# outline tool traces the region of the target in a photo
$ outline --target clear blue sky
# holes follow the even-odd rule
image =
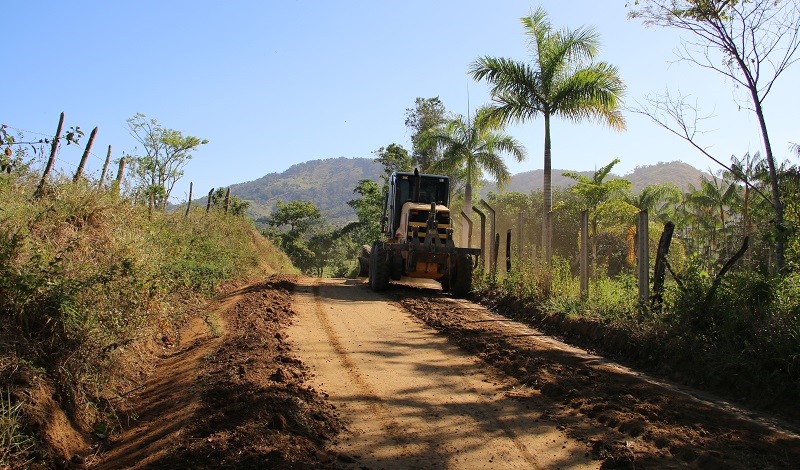
[[[174,201],[186,200],[190,180],[202,195],[211,188],[252,180],[307,160],[337,157],[371,157],[374,150],[395,142],[410,148],[410,135],[403,122],[416,97],[439,97],[450,112],[467,114],[467,89],[471,109],[488,102],[487,86],[467,78],[468,65],[482,54],[524,60],[529,57],[520,19],[538,5],[544,6],[556,27],[593,26],[601,35],[603,48],[598,58],[616,65],[627,85],[627,105],[668,88],[696,98],[703,110],[713,114],[700,141],[722,160],[762,149],[755,116],[736,105],[734,86],[719,75],[676,60],[677,32],[647,27],[626,17],[625,0],[477,1],[473,0],[339,1],[286,0],[280,1],[52,1],[30,0],[3,3],[4,66],[0,82],[3,95],[0,122],[17,129],[53,135],[60,111],[66,112],[67,126],[78,125],[87,132],[97,125],[100,129],[87,170],[98,173],[109,144],[115,157],[136,151],[125,121],[139,111],[170,128],[211,141],[196,152],[173,196]],[[552,125],[554,169],[592,170],[620,157],[615,173],[625,174],[637,166],[681,159],[703,170],[719,168],[685,143],[638,115],[626,113],[629,130],[619,133],[593,123],[575,125],[556,119]],[[800,64],[783,76],[765,104],[774,149],[781,160],[789,157],[789,142],[800,142],[797,118]],[[524,163],[509,163],[513,173],[542,168],[543,124],[541,119],[506,129],[526,146],[529,156]],[[71,174],[82,150],[72,146],[62,149],[58,165]]]

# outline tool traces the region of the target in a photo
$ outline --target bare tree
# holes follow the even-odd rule
[[[777,233],[776,258],[779,269],[783,269],[786,232],[784,225],[784,210],[775,162],[763,108],[763,104],[780,75],[799,59],[797,53],[800,46],[800,0],[637,0],[630,8],[629,17],[643,20],[644,24],[678,29],[688,33],[678,53],[679,58],[706,69],[712,70],[732,80],[747,93],[740,105],[754,112],[757,117],[763,142],[765,159],[769,169],[771,195],[770,202],[774,210],[774,221]],[[718,163],[695,139],[697,123],[704,118],[696,114],[697,108],[688,105],[684,99],[667,96],[650,100],[655,108],[635,110],[649,116],[659,124],[687,141]]]

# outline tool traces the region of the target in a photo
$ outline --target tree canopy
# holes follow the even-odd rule
[[[582,27],[575,30],[556,30],[551,24],[545,10],[540,7],[521,20],[530,44],[531,62],[523,62],[501,57],[484,56],[472,63],[470,72],[475,80],[486,80],[491,86],[492,106],[490,116],[503,122],[524,122],[541,116],[544,121],[544,214],[552,211],[552,177],[550,119],[555,116],[578,122],[590,119],[606,124],[616,129],[625,129],[625,122],[621,113],[622,99],[625,87],[615,67],[605,62],[594,62],[599,46],[599,36],[592,28]],[[552,250],[552,234],[545,217],[543,221],[543,242],[546,260],[550,261]]]
[[[183,177],[186,164],[192,159],[192,152],[196,150],[202,145],[208,144],[208,140],[194,136],[184,136],[181,131],[165,128],[154,119],[148,119],[144,114],[138,113],[127,121],[131,135],[141,144],[143,154],[131,156],[127,159],[132,163],[134,173],[138,179],[138,185],[143,195],[147,197],[157,206],[165,208],[176,182]]]

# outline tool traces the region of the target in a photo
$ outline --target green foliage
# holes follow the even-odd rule
[[[267,222],[270,227],[279,228],[288,226],[287,236],[291,238],[296,238],[303,234],[315,223],[320,220],[321,216],[320,211],[313,202],[307,201],[292,201],[288,203],[277,201],[275,212],[271,215]]]
[[[228,212],[232,215],[245,217],[247,212],[247,211],[251,205],[251,201],[246,201],[235,195],[231,195],[229,198],[228,206]],[[211,192],[211,207],[214,208],[224,210],[225,204],[225,198],[227,191],[224,187],[219,187]]]
[[[165,208],[171,193],[176,183],[184,174],[183,169],[192,158],[192,154],[199,146],[207,144],[208,140],[193,136],[184,136],[181,131],[165,128],[154,119],[147,119],[144,114],[137,113],[127,121],[131,134],[142,146],[143,155],[129,156],[133,173],[137,176],[140,193],[145,199],[152,198],[156,206]]]
[[[384,206],[384,193],[378,185],[378,184],[370,180],[361,180],[358,185],[353,191],[361,196],[360,198],[351,200],[346,203],[355,210],[358,221],[347,225],[342,230],[343,234],[348,234],[357,246],[366,244],[371,246],[372,242],[379,239],[381,234],[381,228]]]
[[[257,234],[251,222],[215,211],[209,214],[199,210],[189,213],[153,214],[108,190],[96,190],[96,185],[84,180],[76,185],[69,181],[57,181],[45,197],[34,199],[27,197],[35,191],[37,175],[25,174],[0,188],[0,196],[5,202],[0,208],[0,360],[0,389],[26,383],[22,378],[33,374],[56,386],[56,398],[70,413],[71,420],[86,431],[103,418],[99,414],[113,411],[110,400],[128,384],[125,375],[127,361],[136,361],[146,343],[175,336],[174,330],[200,300],[214,293],[222,280],[246,278],[267,268],[292,270],[289,261]],[[38,428],[37,423],[23,422],[20,429],[31,436]]]
[[[509,154],[518,162],[525,159],[525,148],[515,139],[501,132],[501,125],[489,118],[489,108],[483,107],[477,111],[472,121],[468,123],[462,115],[452,119],[443,127],[431,129],[421,135],[421,142],[426,145],[434,145],[442,150],[441,159],[433,163],[431,170],[456,176],[463,172],[466,173],[465,184],[469,187],[482,179],[484,170],[494,177],[500,187],[509,181],[511,176],[501,155]]]
[[[417,97],[414,108],[406,108],[406,116],[405,125],[411,130],[412,152],[413,165],[419,167],[421,172],[430,172],[433,165],[441,157],[435,143],[423,139],[424,134],[431,130],[443,127],[446,122],[447,113],[444,105],[438,97],[426,98]]]
[[[302,271],[308,273],[317,271],[319,263],[317,257],[326,257],[326,253],[316,241],[317,253],[308,245],[312,236],[309,232],[311,228],[320,222],[321,216],[319,209],[311,201],[292,201],[288,203],[278,201],[274,212],[267,220],[268,227],[265,234],[268,238],[276,240],[281,248],[292,261],[294,265]]]
[[[391,174],[396,171],[409,171],[413,170],[413,162],[406,149],[399,145],[394,143],[385,148],[382,147],[373,153],[376,155],[375,161],[383,166],[384,172],[381,176],[384,182],[384,186],[387,186]]]

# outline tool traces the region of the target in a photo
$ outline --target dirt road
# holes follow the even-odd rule
[[[431,287],[395,286],[386,295],[372,293],[362,281],[276,277],[231,287],[186,333],[173,350],[166,350],[147,381],[131,392],[117,433],[97,443],[96,453],[68,461],[64,468],[288,468],[713,468],[800,468],[800,439],[793,424],[741,410],[702,394],[638,374],[608,360],[571,347],[522,324],[508,320],[474,303],[452,299]]]
[[[471,302],[453,300],[430,288],[395,286],[389,295],[373,294],[362,282],[341,280],[303,281],[295,290],[294,305],[298,315],[290,332],[294,350],[316,375],[312,380],[340,410],[349,432],[337,442],[336,451],[356,457],[353,467],[386,468],[616,468],[798,468],[800,460],[800,437],[781,422],[738,409],[700,393],[642,375],[556,340],[522,324],[505,319]]]
[[[568,437],[552,423],[541,420],[543,414],[510,397],[509,386],[488,375],[477,359],[462,352],[395,304],[361,286],[359,281],[308,279],[296,288],[294,304],[297,316],[288,332],[295,354],[315,372],[314,382],[327,392],[344,417],[348,430],[337,444],[338,450],[355,458],[354,467],[393,468],[597,468],[600,463],[591,460],[584,444]]]

